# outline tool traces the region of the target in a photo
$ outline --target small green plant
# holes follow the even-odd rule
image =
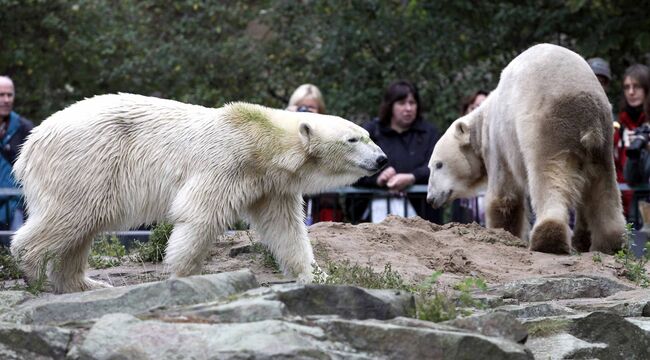
[[[593,262],[596,263],[602,263],[602,257],[600,253],[599,252],[595,252],[592,257]]]
[[[455,319],[459,314],[455,303],[446,295],[440,292],[434,292],[433,294],[426,296],[418,296],[416,299],[417,318],[421,320],[436,322],[440,322]]]
[[[624,239],[625,239],[623,248],[616,253],[615,256],[616,261],[622,264],[624,269],[623,273],[627,279],[634,282],[641,287],[646,287],[650,286],[650,278],[649,278],[645,267],[650,259],[650,242],[646,242],[642,257],[636,258],[632,249],[637,244],[634,244],[633,229],[633,225],[629,222],[626,226],[626,231],[623,235]]]
[[[164,258],[168,241],[173,229],[173,224],[163,222],[154,226],[148,242],[145,243],[136,241],[134,244],[134,248],[133,253],[139,261],[157,263],[161,262]]]
[[[253,242],[251,246],[251,252],[262,255],[263,265],[267,268],[271,269],[275,272],[281,272],[278,264],[272,253],[261,243],[257,242]]]
[[[236,222],[230,227],[233,230],[247,230],[249,229],[249,225],[246,221],[242,220],[240,220]]]
[[[483,279],[474,277],[470,277],[464,279],[460,282],[454,285],[454,289],[460,291],[460,294],[458,298],[458,305],[464,307],[468,307],[483,308],[483,304],[475,300],[472,295],[471,292],[475,290],[481,290],[485,291],[487,289],[487,285]]]
[[[444,321],[456,318],[460,313],[457,307],[479,307],[483,305],[472,297],[470,292],[476,289],[486,289],[486,284],[482,279],[474,278],[466,278],[454,287],[461,292],[457,299],[444,293],[437,291],[435,287],[442,272],[437,271],[419,284],[410,284],[404,281],[402,276],[392,268],[391,264],[386,264],[382,272],[375,272],[370,265],[362,266],[355,264],[351,264],[348,259],[340,263],[327,262],[324,272],[314,266],[313,274],[315,283],[326,284],[341,284],[357,286],[366,288],[403,290],[412,293],[416,300],[416,314],[413,315],[419,319],[436,322]],[[468,314],[465,310],[462,314]]]
[[[395,289],[413,292],[415,288],[405,282],[399,273],[393,270],[391,264],[386,264],[383,271],[380,273],[374,272],[370,265],[365,266],[361,266],[357,264],[351,264],[348,259],[340,263],[327,262],[325,271],[328,275],[326,279],[320,271],[316,269],[313,274],[316,283],[329,284],[342,284],[374,289]]]
[[[94,268],[100,269],[118,266],[122,263],[122,259],[126,254],[126,249],[115,235],[109,236],[102,235],[96,239],[93,245],[89,259],[89,265]]]
[[[7,248],[3,246],[0,246],[0,281],[19,279],[23,276],[21,271],[15,258],[11,254]]]

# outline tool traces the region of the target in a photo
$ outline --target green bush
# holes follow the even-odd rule
[[[263,244],[258,242],[254,242],[251,246],[251,252],[256,254],[260,254],[262,257],[263,265],[267,268],[272,270],[277,273],[279,273],[280,269],[279,265],[273,255]]]
[[[9,249],[3,246],[0,246],[0,281],[20,279],[22,276],[22,272],[19,267],[17,262],[10,252]]]
[[[163,222],[156,225],[153,229],[148,242],[144,243],[140,242],[135,242],[133,252],[136,258],[140,261],[157,263],[161,262],[164,258],[166,251],[167,244],[173,230],[173,225],[168,223]]]
[[[482,308],[482,304],[473,298],[471,292],[477,289],[486,290],[486,284],[481,278],[467,278],[453,286],[458,292],[458,296],[451,296],[434,289],[442,272],[436,272],[419,284],[410,284],[404,281],[402,276],[397,272],[393,270],[391,264],[386,264],[382,272],[375,272],[370,265],[362,266],[355,264],[351,264],[349,260],[338,263],[328,262],[325,267],[327,276],[316,267],[313,271],[315,283],[324,284],[341,284],[376,289],[395,289],[410,292],[415,296],[416,304],[416,312],[415,317],[422,320],[437,322],[453,319],[460,315],[469,315],[468,307]]]
[[[126,254],[126,249],[115,235],[110,236],[102,235],[94,241],[89,259],[89,265],[94,268],[100,269],[118,266],[122,263],[122,259]]]
[[[643,254],[640,258],[636,258],[632,248],[637,245],[634,243],[633,224],[626,224],[626,231],[623,235],[625,240],[624,247],[615,254],[615,260],[623,265],[623,275],[629,280],[635,282],[638,286],[645,287],[650,286],[650,279],[647,273],[646,266],[650,260],[650,241],[646,242],[643,250]]]

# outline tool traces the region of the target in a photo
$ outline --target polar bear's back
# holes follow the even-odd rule
[[[47,119],[30,134],[15,165],[16,178],[22,183],[30,213],[45,212],[51,198],[56,198],[59,207],[89,206],[110,204],[130,214],[120,213],[108,214],[120,223],[122,217],[134,216],[136,205],[153,204],[159,208],[145,209],[141,212],[145,218],[159,217],[168,210],[168,206],[180,185],[186,181],[192,168],[202,161],[197,156],[209,157],[208,152],[196,150],[209,144],[214,147],[236,132],[226,131],[228,125],[222,118],[218,109],[210,109],[169,100],[126,94],[98,96],[78,102],[54,114]],[[219,157],[224,165],[232,161],[230,152]]]
[[[549,44],[541,44],[532,47],[518,56],[503,70],[497,89],[490,96],[492,105],[490,117],[501,121],[493,121],[494,131],[508,135],[503,138],[519,142],[508,146],[514,146],[528,152],[524,147],[536,149],[548,156],[571,149],[595,156],[606,156],[611,141],[610,136],[612,129],[611,108],[605,93],[590,67],[581,56],[565,48]]]

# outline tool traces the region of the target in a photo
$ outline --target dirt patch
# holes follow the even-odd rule
[[[489,285],[531,277],[572,273],[599,275],[626,281],[616,273],[621,267],[612,256],[587,253],[576,255],[555,255],[529,251],[523,241],[502,230],[496,229],[486,229],[476,224],[456,224],[437,225],[418,218],[403,218],[390,216],[380,223],[352,225],[343,223],[322,222],[309,227],[309,233],[317,260],[322,266],[329,261],[340,262],[345,260],[362,265],[370,265],[378,272],[388,263],[408,281],[418,283],[438,270],[443,272],[440,281],[443,286],[448,286],[467,276],[482,277]],[[249,232],[236,232],[231,235],[224,236],[216,242],[204,267],[205,274],[249,268],[257,275],[259,282],[268,284],[291,281],[269,265],[262,254],[252,251],[250,245],[256,240],[254,234]],[[90,271],[91,276],[118,286],[164,279],[169,275],[164,265],[126,261],[120,267]]]

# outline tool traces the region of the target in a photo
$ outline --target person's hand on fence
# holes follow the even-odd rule
[[[390,178],[386,184],[391,192],[400,192],[415,183],[415,175],[408,173],[399,173]]]
[[[396,175],[396,170],[392,167],[388,167],[384,170],[383,170],[377,178],[377,185],[381,187],[385,186],[390,179]]]

